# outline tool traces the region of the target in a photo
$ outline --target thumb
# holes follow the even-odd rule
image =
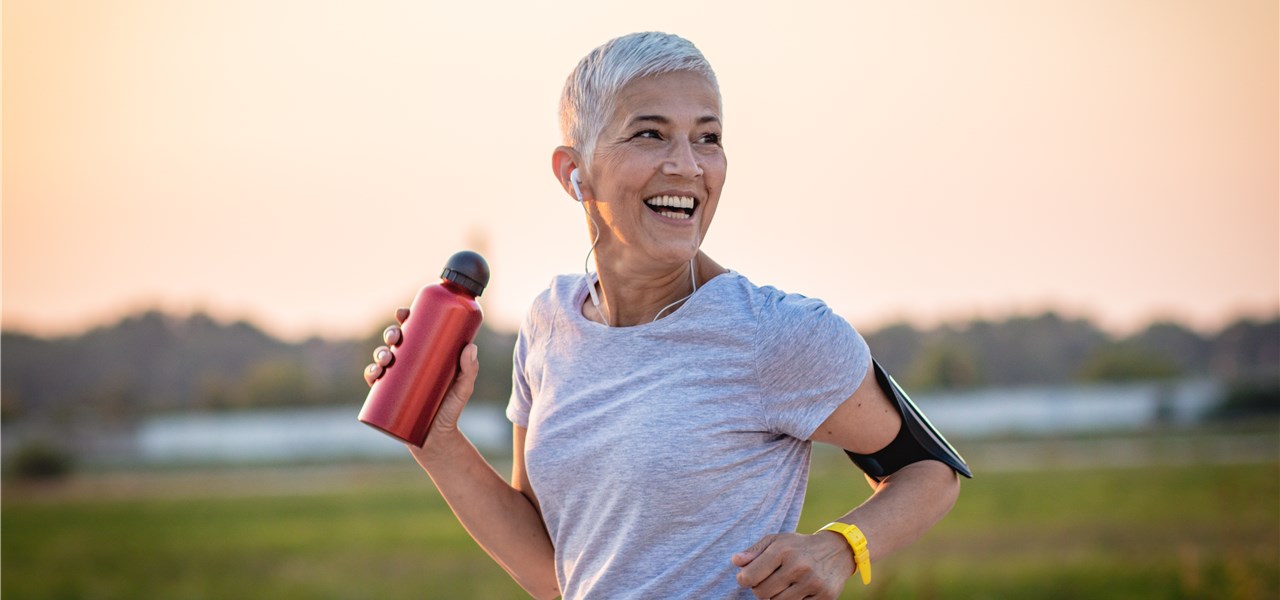
[[[459,359],[459,365],[462,371],[474,376],[478,370],[478,346],[473,343],[469,343],[464,348]]]
[[[468,344],[461,352],[458,361],[458,370],[440,405],[439,410],[432,424],[432,431],[445,431],[456,430],[458,421],[463,410],[473,393],[479,367],[477,355],[479,350],[475,344]]]
[[[464,348],[459,358],[459,365],[460,371],[454,383],[454,391],[460,396],[468,399],[473,391],[478,372],[478,347],[472,342]]]
[[[763,552],[772,542],[775,538],[777,534],[770,534],[762,538],[746,550],[734,554],[731,559],[732,564],[740,568],[748,565]]]

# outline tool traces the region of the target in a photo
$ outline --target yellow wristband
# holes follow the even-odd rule
[[[831,531],[841,534],[845,539],[852,549],[855,563],[855,570],[860,573],[862,581],[865,585],[869,584],[871,579],[871,567],[866,538],[859,528],[855,525],[838,522],[832,522],[818,531]]]

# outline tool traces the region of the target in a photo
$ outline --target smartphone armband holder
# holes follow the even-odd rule
[[[873,358],[873,369],[879,386],[901,415],[902,424],[899,433],[885,448],[870,454],[859,454],[845,451],[854,463],[876,482],[910,464],[925,460],[938,460],[967,478],[972,478],[972,473],[962,457],[933,426],[910,398]]]

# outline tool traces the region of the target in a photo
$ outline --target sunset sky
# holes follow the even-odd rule
[[[723,95],[729,178],[704,250],[757,283],[823,298],[860,329],[908,318],[923,323],[1053,309],[1123,332],[1159,316],[1211,330],[1239,314],[1271,315],[1280,307],[1280,74],[1275,0],[1017,0],[882,2],[520,2],[7,0],[3,5],[3,327],[45,334],[66,334],[154,306],[180,315],[202,309],[223,320],[246,318],[282,337],[353,336],[379,331],[456,249],[478,248],[490,259],[494,283],[481,300],[491,325],[511,329],[554,273],[580,272],[589,243],[581,210],[551,177],[550,152],[560,142],[555,111],[569,69],[594,46],[629,31],[664,30],[692,39],[717,69]]]

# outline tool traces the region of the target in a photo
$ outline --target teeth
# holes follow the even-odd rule
[[[687,209],[694,209],[695,201],[693,197],[671,196],[659,196],[645,200],[646,204],[657,207],[664,206]]]
[[[659,214],[665,217],[680,220],[688,219],[692,217],[686,213],[671,211],[667,211],[659,211]]]

